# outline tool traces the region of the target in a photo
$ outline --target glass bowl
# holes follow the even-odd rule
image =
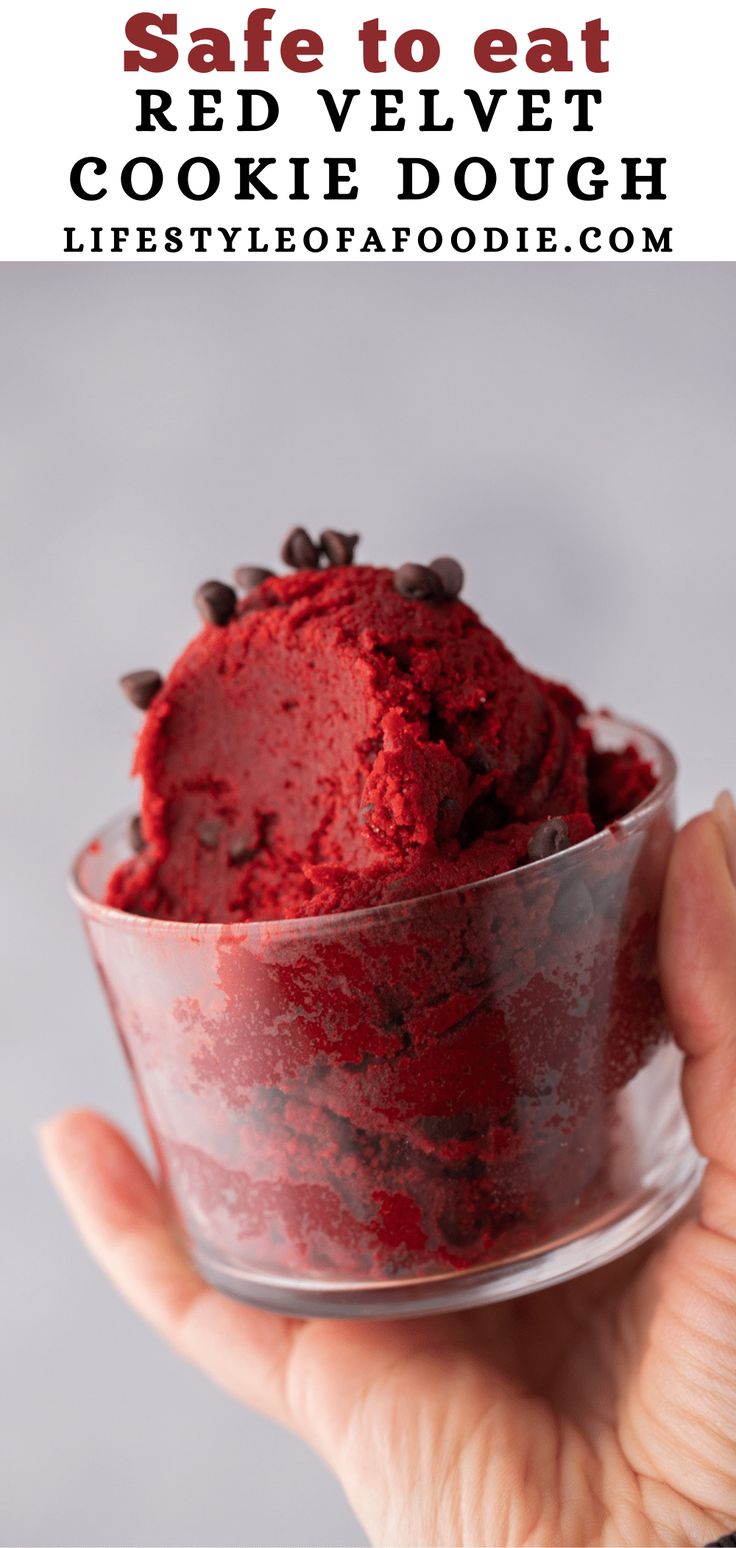
[[[680,1060],[667,1027],[656,974],[656,930],[663,879],[673,834],[675,761],[665,745],[649,733],[601,714],[588,719],[598,749],[621,749],[631,743],[656,767],[657,787],[632,813],[583,844],[513,872],[420,899],[316,918],[216,925],[164,922],[123,913],[102,903],[110,870],[129,854],[126,817],[113,822],[83,850],[74,867],[72,889],[128,1061],[168,1194],[198,1264],[209,1282],[245,1300],[297,1315],[392,1316],[442,1310],[514,1296],[561,1280],[612,1259],[654,1233],[683,1205],[700,1176],[680,1098]]]

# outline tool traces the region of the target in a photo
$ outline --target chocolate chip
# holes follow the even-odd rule
[[[434,570],[418,564],[406,563],[399,567],[394,576],[394,586],[402,597],[412,600],[440,599],[444,594],[441,580]]]
[[[257,851],[251,842],[244,836],[235,836],[228,845],[228,856],[233,865],[241,865],[253,857]]]
[[[557,817],[545,821],[536,830],[528,842],[527,851],[530,862],[545,859],[570,847],[570,839],[568,827],[564,819]]]
[[[341,1066],[342,1070],[349,1073],[364,1074],[376,1061],[376,1056],[370,1053],[365,1053],[359,1061],[344,1061]],[[367,1142],[365,1136],[361,1140],[361,1158],[370,1159],[368,1152],[375,1143]]]
[[[431,561],[430,568],[440,579],[445,596],[450,600],[456,598],[462,590],[464,582],[464,572],[462,566],[454,558],[443,556]]]
[[[118,680],[126,696],[135,707],[142,710],[146,710],[163,685],[163,680],[160,674],[154,670],[141,670],[126,674]]]
[[[475,1243],[482,1229],[483,1223],[480,1213],[476,1214],[449,1207],[442,1211],[438,1218],[440,1232],[449,1246],[461,1249]]]
[[[299,570],[317,568],[319,564],[320,551],[304,528],[295,526],[288,534],[281,549],[281,557],[284,563],[292,568]]]
[[[474,772],[489,773],[497,767],[498,755],[490,748],[477,739],[472,745],[473,750],[469,760],[470,765]]]
[[[245,594],[249,594],[268,579],[273,578],[274,572],[268,569],[256,566],[244,565],[236,568],[234,572],[234,579],[236,584]]]
[[[437,809],[437,821],[438,833],[442,839],[448,839],[457,829],[461,816],[460,803],[454,795],[443,795],[440,800]]]
[[[208,849],[215,849],[217,846],[222,827],[222,823],[214,818],[209,820],[205,820],[200,823],[197,831],[199,840],[202,846]]]
[[[427,1138],[438,1144],[453,1140],[467,1141],[473,1138],[478,1138],[478,1124],[472,1112],[465,1110],[456,1114],[448,1115],[428,1115],[420,1118],[419,1125]]]
[[[146,841],[143,835],[140,815],[136,814],[130,821],[128,831],[128,838],[131,849],[136,853],[140,853],[146,846]]]
[[[237,597],[233,588],[225,583],[215,580],[211,580],[202,584],[195,594],[195,601],[198,609],[205,622],[220,627],[225,626],[232,618],[237,602]]]
[[[589,922],[593,919],[595,911],[590,892],[585,884],[576,877],[561,884],[551,914],[551,919],[555,928],[565,931]]]
[[[355,549],[359,541],[359,534],[347,534],[327,529],[320,534],[320,543],[322,551],[331,566],[346,566],[352,564]]]

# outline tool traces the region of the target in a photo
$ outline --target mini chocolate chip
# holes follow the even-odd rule
[[[440,579],[445,596],[449,599],[457,598],[462,590],[464,582],[464,572],[462,566],[454,558],[443,556],[431,561],[430,568]]]
[[[221,822],[215,819],[205,820],[200,823],[197,831],[199,840],[203,847],[214,850],[217,846],[222,826]]]
[[[443,795],[440,800],[437,809],[437,823],[439,836],[444,839],[448,838],[456,831],[461,817],[460,804],[457,798],[452,795]]]
[[[577,878],[561,883],[551,914],[552,923],[557,929],[566,930],[575,928],[593,919],[595,911],[590,892],[585,884]]]
[[[234,579],[236,584],[245,594],[249,594],[268,579],[273,578],[274,572],[265,568],[249,565],[244,565],[236,568],[234,572]]]
[[[570,848],[570,838],[567,824],[560,816],[545,821],[538,827],[529,840],[527,848],[528,857],[530,861],[538,861]]]
[[[363,1074],[375,1063],[375,1055],[366,1052],[363,1056],[360,1061],[345,1061],[340,1068],[350,1073]],[[374,1147],[375,1142],[367,1142],[363,1138],[360,1143],[361,1155],[366,1160],[370,1159],[369,1151]]]
[[[320,551],[304,528],[300,527],[295,527],[288,533],[281,550],[281,557],[284,563],[292,568],[299,570],[317,568],[319,564]]]
[[[242,836],[235,836],[228,845],[228,855],[231,862],[235,865],[240,865],[253,858],[257,851],[246,837]]]
[[[143,835],[140,815],[136,814],[130,821],[128,831],[128,837],[130,846],[135,853],[140,853],[146,846],[146,841]]]
[[[442,582],[437,574],[429,567],[407,562],[398,568],[394,576],[394,586],[401,596],[410,600],[421,600],[438,599],[443,596]]]
[[[497,766],[498,758],[491,749],[477,739],[473,744],[473,750],[469,762],[475,772],[484,773],[489,773]]]
[[[147,669],[129,673],[123,676],[119,680],[120,685],[129,701],[137,708],[143,710],[147,708],[163,686],[163,679],[157,671]]]
[[[237,602],[237,597],[233,588],[225,583],[215,580],[211,580],[202,584],[195,594],[196,605],[205,622],[220,627],[225,626],[233,616]]]
[[[478,1125],[473,1113],[467,1110],[451,1115],[430,1115],[420,1118],[419,1125],[427,1138],[436,1143],[442,1143],[452,1140],[467,1140],[478,1137]]]
[[[452,1247],[459,1248],[468,1247],[475,1242],[482,1228],[482,1220],[480,1216],[453,1210],[451,1206],[440,1213],[438,1220],[439,1228],[446,1242]]]
[[[352,564],[355,549],[360,539],[358,534],[347,534],[327,529],[320,534],[320,543],[322,551],[331,566],[346,566]]]

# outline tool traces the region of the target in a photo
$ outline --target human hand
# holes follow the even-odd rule
[[[699,1545],[736,1523],[736,812],[729,797],[720,797],[713,813],[696,818],[677,836],[667,876],[660,931],[660,969],[671,1023],[685,1053],[684,1092],[694,1137],[708,1164],[694,1213],[657,1242],[595,1273],[526,1298],[457,1314],[379,1323],[299,1321],[252,1309],[212,1290],[199,1276],[176,1236],[157,1184],[121,1132],[95,1113],[68,1112],[43,1127],[42,1146],[49,1170],[91,1252],[127,1299],[172,1345],[236,1397],[297,1430],[333,1468],[373,1542],[407,1545]]]

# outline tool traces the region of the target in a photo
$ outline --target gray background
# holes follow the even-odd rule
[[[736,776],[733,454],[736,396],[734,266],[382,266],[156,267],[4,266],[0,275],[4,596],[1,610],[4,720],[11,723],[2,768],[5,1019],[2,1100],[3,1267],[0,1282],[3,1483],[0,1527],[5,1544],[344,1544],[364,1541],[331,1476],[297,1441],[238,1408],[166,1351],[117,1299],[84,1255],[38,1167],[30,1126],[65,1104],[94,1103],[138,1129],[122,1063],[63,883],[71,851],[130,796],[126,777],[135,719],[114,683],[121,670],[149,664],[165,667],[197,625],[190,597],[197,582],[243,561],[274,563],[280,536],[293,521],[362,529],[366,560],[396,562],[451,550],[467,562],[467,596],[527,662],[664,731],[682,756],[682,811],[690,814]]]

